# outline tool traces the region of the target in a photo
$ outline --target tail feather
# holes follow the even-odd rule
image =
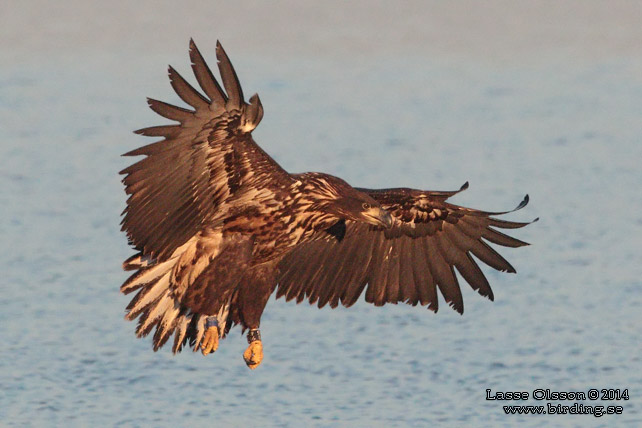
[[[135,332],[137,337],[140,338],[147,336],[151,330],[151,327],[146,331],[143,330],[142,327],[146,320],[149,312],[152,308],[148,308],[142,312],[139,317],[137,327]]]
[[[195,331],[195,338],[193,343],[194,349],[193,347],[194,352],[198,351],[201,342],[205,331],[205,327],[206,317],[200,316],[196,318]]]
[[[131,320],[135,319],[142,311],[156,303],[163,293],[169,291],[170,277],[171,271],[168,271],[167,273],[155,282],[150,284],[141,290],[130,303],[127,308],[128,312],[126,319]]]
[[[141,253],[138,253],[126,260],[123,264],[123,270],[127,271],[141,269],[149,266],[153,261],[153,260],[150,256],[146,256]]]
[[[181,350],[189,338],[186,335],[188,327],[192,320],[193,314],[185,314],[178,317],[175,328],[174,343],[172,349],[174,354],[181,351]]]
[[[158,324],[162,316],[174,306],[174,299],[170,290],[166,290],[161,297],[154,305],[150,307],[150,311],[147,313],[144,321],[137,331],[140,338],[141,332],[143,332],[143,336],[148,334],[153,327]]]
[[[181,308],[178,302],[174,302],[174,308],[166,311],[164,315],[158,324],[154,337],[153,341],[154,345],[154,351],[156,351],[162,347],[167,341],[175,329],[175,325],[178,318],[179,313],[181,312]]]
[[[164,273],[170,271],[175,263],[174,258],[161,263],[147,267],[141,267],[139,271],[130,276],[126,282],[120,287],[121,293],[128,294],[154,281]]]

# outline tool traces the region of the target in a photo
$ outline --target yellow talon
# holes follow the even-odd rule
[[[208,328],[205,332],[203,339],[201,343],[201,350],[203,355],[207,355],[212,352],[212,353],[216,351],[218,347],[219,341],[219,334],[218,327],[214,326]]]
[[[253,370],[261,364],[263,357],[262,343],[259,339],[250,343],[248,347],[245,351],[243,355],[245,361],[248,367]]]

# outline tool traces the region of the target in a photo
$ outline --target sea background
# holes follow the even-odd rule
[[[583,426],[642,426],[642,167],[642,6],[629,1],[348,2],[149,2],[46,1],[4,2],[0,7],[0,368],[0,426],[290,426]],[[149,339],[135,339],[133,323],[122,320],[128,299],[117,290],[128,275],[119,266],[132,252],[118,226],[126,197],[118,173],[133,160],[119,155],[151,141],[130,131],[163,122],[146,107],[145,96],[178,102],[168,83],[165,66],[170,63],[192,81],[187,48],[191,36],[213,66],[216,40],[220,38],[235,66],[247,96],[259,92],[266,114],[253,137],[288,171],[321,171],[337,175],[357,186],[452,190],[469,180],[471,188],[452,199],[454,203],[487,210],[512,209],[528,192],[532,203],[508,219],[541,221],[514,233],[532,246],[501,251],[518,270],[517,276],[485,270],[496,295],[493,304],[463,284],[465,313],[462,317],[441,302],[439,313],[404,305],[376,308],[361,300],[353,308],[323,309],[272,299],[261,321],[266,358],[258,369],[250,372],[241,359],[246,339],[235,329],[215,354],[152,352]],[[485,400],[487,388],[497,391],[628,389],[629,401],[582,403],[624,406],[622,415],[504,415],[501,402]],[[520,405],[573,404],[573,402],[531,400]]]

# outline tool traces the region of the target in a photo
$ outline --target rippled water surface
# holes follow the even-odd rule
[[[455,40],[447,19],[460,14],[441,8],[442,20],[426,10],[372,11],[363,17],[348,7],[354,27],[335,10],[295,7],[303,19],[288,32],[287,5],[278,2],[271,13],[257,5],[241,13],[261,27],[247,26],[248,36],[213,6],[175,9],[142,4],[115,10],[77,4],[50,18],[47,10],[10,9],[0,52],[7,60],[0,69],[0,231],[2,241],[0,309],[0,426],[457,426],[635,426],[642,423],[642,348],[640,341],[642,294],[642,167],[642,55],[626,49],[626,41],[640,41],[640,34],[605,30],[605,39],[582,38],[594,15],[553,16],[561,23],[559,46],[569,43],[570,51],[542,46],[511,27],[524,46],[512,46],[497,34],[487,34],[490,58],[475,50],[475,26],[462,28],[463,40]],[[254,139],[289,171],[328,171],[362,187],[406,186],[447,191],[469,180],[472,186],[453,202],[487,210],[511,209],[528,192],[532,203],[510,219],[541,221],[515,233],[533,246],[502,251],[518,270],[517,276],[485,270],[496,294],[493,304],[464,286],[465,315],[460,316],[443,305],[438,314],[405,305],[376,308],[361,301],[351,308],[323,309],[271,300],[261,321],[266,356],[260,368],[250,373],[241,359],[246,339],[234,331],[215,355],[153,353],[149,341],[134,338],[134,324],[122,320],[128,299],[117,291],[127,276],[119,267],[131,253],[118,226],[126,198],[117,172],[131,161],[118,155],[148,142],[130,131],[159,121],[145,106],[145,95],[175,102],[163,70],[168,61],[188,75],[187,41],[193,35],[212,64],[216,37],[222,39],[248,95],[259,91],[266,113]],[[587,391],[591,388],[627,388],[631,399],[617,402],[582,402],[591,405],[623,405],[623,415],[506,416],[499,402],[485,400],[487,387],[494,391]],[[479,11],[482,20],[523,18],[514,8]],[[436,28],[429,47],[419,14],[443,25],[444,40]],[[393,13],[388,26],[369,26],[367,19]],[[162,32],[170,21],[191,16],[195,18]],[[206,15],[215,16],[220,30],[207,25]],[[575,403],[528,400],[530,405]],[[596,42],[597,50],[573,48]],[[528,22],[522,31],[540,27]],[[158,38],[149,34],[157,26]]]

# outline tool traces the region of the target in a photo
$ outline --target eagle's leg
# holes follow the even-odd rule
[[[245,361],[248,367],[252,370],[259,366],[263,358],[263,351],[260,333],[259,329],[250,329],[247,335],[247,339],[249,344],[243,355]]]
[[[207,355],[216,351],[218,347],[219,341],[219,327],[218,320],[216,316],[208,316],[206,322],[206,330],[204,334],[203,338],[201,342],[201,351],[203,355]]]
[[[276,274],[274,263],[267,263],[256,266],[251,270],[247,272],[239,288],[238,301],[238,313],[242,326],[249,330],[247,336],[249,345],[243,355],[245,362],[250,369],[254,369],[261,364],[263,357],[263,347],[259,330],[261,317],[267,303],[276,285]]]

